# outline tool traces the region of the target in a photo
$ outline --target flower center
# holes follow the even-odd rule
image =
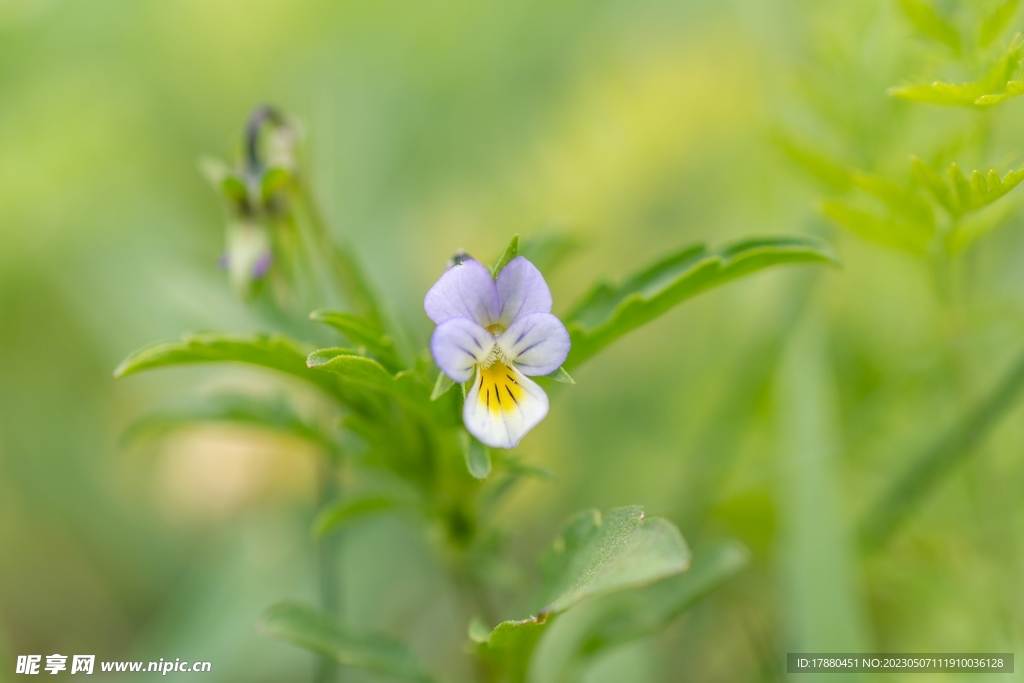
[[[479,401],[492,413],[511,413],[518,410],[520,402],[524,399],[525,391],[518,382],[512,369],[506,364],[500,361],[487,366],[482,366],[480,370],[479,388]]]
[[[505,366],[511,365],[512,361],[504,352],[497,343],[492,348],[488,355],[480,364],[482,368],[490,368],[496,364],[501,364]],[[495,323],[486,328],[490,334],[496,338],[505,330],[499,324]]]

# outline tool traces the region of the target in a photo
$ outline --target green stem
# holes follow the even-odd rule
[[[871,510],[861,525],[861,538],[866,546],[877,546],[882,544],[924,496],[932,492],[952,468],[967,457],[1014,404],[1024,387],[1024,354],[1022,354],[990,394],[984,398],[961,420],[921,453],[911,468],[900,478]]]
[[[340,599],[338,587],[339,534],[330,534],[319,541],[316,550],[316,568],[320,605],[324,611],[337,618],[340,610]],[[340,492],[337,469],[333,460],[323,459],[319,471],[318,509],[322,509],[327,505],[336,500]],[[320,657],[314,672],[314,683],[335,683],[338,679],[338,665],[332,660]]]

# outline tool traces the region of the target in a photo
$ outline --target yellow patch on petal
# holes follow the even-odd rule
[[[512,369],[500,362],[496,362],[488,367],[481,367],[479,375],[479,401],[492,413],[497,414],[501,412],[510,413],[517,412],[520,407],[520,402],[528,398],[523,388],[518,382]]]

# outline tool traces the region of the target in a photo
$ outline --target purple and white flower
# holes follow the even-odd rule
[[[552,296],[540,270],[520,255],[508,263],[495,280],[487,268],[475,260],[467,259],[445,272],[426,294],[424,305],[426,313],[437,325],[431,340],[431,351],[437,366],[456,383],[474,380],[464,402],[463,419],[468,431],[486,445],[497,448],[512,448],[547,415],[549,404],[547,394],[527,376],[547,375],[559,369],[569,353],[570,340],[567,330],[558,318],[551,314]]]

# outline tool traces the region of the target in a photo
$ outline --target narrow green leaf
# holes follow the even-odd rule
[[[394,499],[384,496],[370,496],[349,500],[344,500],[328,507],[319,514],[313,526],[314,537],[321,538],[354,522],[379,513],[388,511],[399,507],[400,503]]]
[[[492,469],[491,454],[488,447],[472,436],[467,433],[463,433],[463,451],[468,471],[475,479],[482,480],[487,478]]]
[[[562,366],[559,369],[545,376],[546,377],[560,383],[574,385],[575,382],[566,370]]]
[[[402,406],[426,418],[446,425],[450,422],[451,412],[439,402],[431,402],[426,387],[412,371],[404,371],[392,375],[376,360],[360,355],[354,354],[351,349],[341,348],[328,348],[318,350],[310,354],[306,361],[309,368],[332,374],[338,378],[342,384],[370,389],[395,399]]]
[[[160,343],[145,347],[129,355],[114,371],[114,378],[124,377],[146,370],[188,364],[212,362],[239,362],[258,366],[286,373],[317,385],[326,391],[333,392],[336,384],[329,378],[310,371],[306,365],[307,351],[298,343],[282,335],[247,336],[213,333],[185,335],[180,341]]]
[[[893,217],[881,218],[866,210],[851,206],[844,202],[836,201],[827,201],[822,204],[823,213],[842,227],[849,230],[863,239],[886,246],[903,250],[915,255],[925,254],[933,233],[925,226],[898,220]]]
[[[779,265],[812,263],[836,265],[838,261],[827,244],[811,236],[773,237],[747,239],[730,244],[717,251],[710,251],[703,244],[687,247],[630,276],[621,285],[599,284],[573,308],[565,320],[572,339],[572,348],[565,368],[575,367],[623,335],[657,318],[678,304],[704,291],[766,268]]]
[[[859,584],[854,540],[841,504],[841,477],[839,456],[842,452],[837,426],[840,420],[825,325],[814,315],[812,308],[792,333],[774,385],[774,415],[780,460],[776,474],[779,504],[779,565],[785,593],[783,604],[786,638],[796,652],[828,652],[847,647],[853,652],[865,651],[868,641],[866,610]]]
[[[891,486],[865,517],[860,529],[861,538],[865,545],[876,546],[883,543],[924,498],[935,490],[957,464],[969,457],[976,447],[1017,402],[1024,388],[1024,355],[1022,355],[1012,365],[991,393],[925,449],[914,461],[913,465]]]
[[[538,615],[525,620],[503,622],[492,631],[489,640],[477,644],[477,652],[492,668],[499,680],[514,683],[524,682],[530,657],[539,638],[559,613],[564,612],[583,600],[643,586],[683,572],[689,567],[690,551],[677,528],[665,519],[645,517],[642,506],[612,509],[604,515],[595,510],[585,511],[570,519],[546,556],[544,562],[551,597]]]
[[[430,400],[435,401],[446,393],[455,385],[455,381],[450,378],[443,372],[439,372],[437,379],[431,393]]]
[[[299,415],[284,396],[266,398],[237,394],[227,394],[208,398],[202,404],[150,414],[131,425],[124,435],[126,443],[145,435],[158,434],[192,424],[215,422],[233,423],[288,434],[314,442],[327,448],[333,448],[334,443],[331,437]]]
[[[515,234],[512,238],[509,244],[492,269],[492,277],[497,278],[501,271],[507,264],[518,256],[519,252],[519,235]]]
[[[336,624],[328,614],[314,607],[295,602],[283,602],[271,607],[264,612],[259,621],[258,628],[262,634],[287,642],[325,657],[340,664],[354,667],[411,681],[426,683],[432,680],[421,669],[409,651],[401,644],[382,636],[370,634],[354,634],[346,631]]]
[[[899,4],[904,14],[918,30],[925,36],[952,49],[958,55],[962,47],[959,33],[954,25],[948,20],[937,12],[935,8],[922,0],[899,0]]]
[[[1019,4],[1019,0],[1005,0],[999,4],[993,12],[983,20],[979,33],[979,43],[981,47],[988,47],[1007,28],[1017,11]]]
[[[402,369],[392,339],[380,329],[378,325],[362,317],[343,312],[326,310],[316,310],[309,315],[310,319],[323,323],[337,330],[355,345],[365,347],[369,353],[373,354],[385,367],[393,371]]]

